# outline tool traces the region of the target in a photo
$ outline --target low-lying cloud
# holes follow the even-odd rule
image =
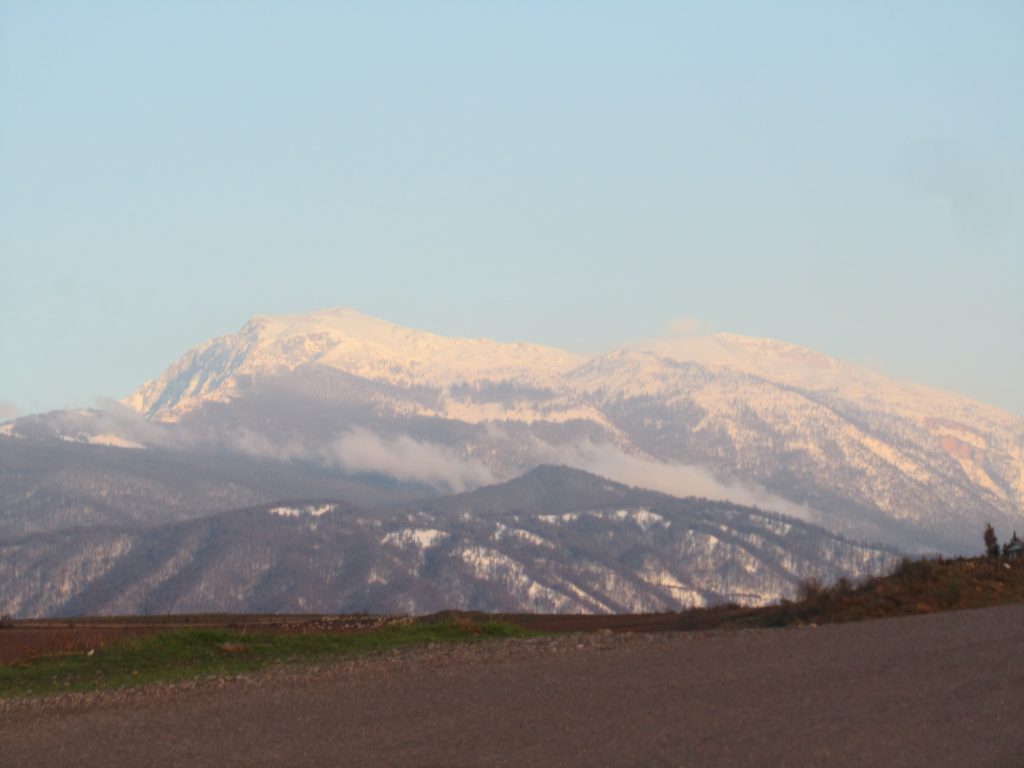
[[[230,449],[253,457],[268,458],[284,462],[307,461],[353,473],[375,473],[401,481],[420,482],[440,490],[459,492],[493,483],[496,479],[492,471],[479,460],[464,456],[454,449],[440,444],[417,440],[407,435],[384,437],[364,428],[352,428],[330,442],[319,442],[274,438],[248,430],[233,431],[226,441]]]
[[[67,440],[125,447],[147,447],[186,448],[195,443],[195,436],[185,430],[177,429],[175,425],[167,425],[148,421],[141,415],[114,399],[97,397],[95,409],[62,410],[24,416],[16,420],[15,434],[19,436],[42,436],[59,437]],[[2,409],[5,404],[0,403],[0,421],[4,418]]]
[[[510,479],[540,464],[563,464],[596,474],[617,482],[680,496],[696,496],[776,511],[808,521],[820,517],[811,509],[783,498],[752,482],[721,481],[709,469],[700,466],[663,461],[627,451],[611,443],[598,443],[588,439],[555,445],[531,436],[514,435],[490,423],[479,436],[491,456],[505,457],[503,464],[486,463],[472,454],[472,445],[462,449],[446,444],[417,439],[405,434],[384,436],[362,427],[350,428],[332,439],[310,440],[300,435],[271,435],[245,428],[221,433],[152,422],[117,401],[104,399],[96,410],[48,413],[49,426],[69,435],[116,437],[122,442],[108,443],[180,449],[211,447],[260,458],[285,462],[306,461],[352,473],[375,473],[405,482],[420,482],[441,491],[459,492]],[[0,403],[0,418],[4,412],[5,403]]]
[[[406,435],[386,439],[366,429],[358,428],[349,431],[333,443],[329,449],[339,466],[353,472],[375,472],[401,480],[421,481],[436,487],[443,485],[456,492],[496,482],[491,470],[479,460],[465,457],[452,449],[438,444],[418,441]]]
[[[816,516],[813,510],[805,505],[797,504],[781,497],[756,484],[743,482],[727,482],[717,479],[711,471],[701,466],[667,462],[627,453],[613,444],[595,443],[587,440],[568,446],[550,446],[549,462],[563,464],[600,475],[614,481],[678,496],[695,496],[775,511],[804,520],[813,520]]]
[[[700,466],[662,461],[628,452],[610,443],[595,443],[588,439],[566,444],[554,444],[507,434],[498,426],[488,425],[485,440],[498,449],[491,453],[507,456],[517,449],[520,455],[516,465],[497,469],[448,445],[415,439],[405,434],[385,437],[362,427],[348,430],[332,441],[313,445],[297,440],[270,439],[263,435],[246,431],[234,433],[229,441],[232,449],[251,455],[283,461],[306,460],[352,472],[371,472],[402,481],[422,482],[437,489],[460,492],[509,479],[540,464],[566,465],[596,474],[617,482],[679,496],[694,496],[766,509],[811,521],[817,517],[809,507],[791,502],[754,483],[720,480],[709,470]]]

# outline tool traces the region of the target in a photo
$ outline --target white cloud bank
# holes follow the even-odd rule
[[[348,472],[376,473],[402,481],[420,482],[442,491],[460,492],[507,480],[540,464],[563,464],[596,474],[617,482],[679,496],[695,496],[776,511],[805,520],[816,520],[820,517],[809,507],[791,502],[754,483],[720,481],[706,467],[668,462],[627,452],[611,443],[595,443],[588,439],[567,444],[552,444],[537,439],[512,436],[496,425],[488,425],[485,440],[499,446],[492,455],[517,455],[516,466],[494,468],[464,450],[403,435],[385,437],[361,427],[346,430],[333,440],[312,442],[296,437],[284,439],[244,429],[225,434],[211,435],[152,423],[114,400],[101,400],[99,410],[53,413],[53,426],[69,434],[99,435],[106,444],[149,446],[179,449],[218,445],[246,455],[286,462],[309,461]]]
[[[363,472],[380,474],[401,481],[421,482],[437,489],[458,492],[497,482],[494,473],[479,460],[464,456],[454,449],[435,443],[417,440],[405,434],[386,438],[364,428],[352,428],[333,441],[313,444],[295,439],[273,439],[248,430],[241,430],[231,434],[227,441],[231,449],[250,456],[285,461],[311,461],[327,467],[335,467],[348,472]]]
[[[559,446],[537,440],[527,451],[528,458],[521,471],[530,470],[535,464],[562,464],[593,473],[621,483],[682,497],[694,496],[775,511],[804,520],[815,520],[818,516],[811,508],[787,500],[754,483],[720,481],[707,469],[699,466],[668,462],[628,453],[615,445],[585,441]],[[519,472],[497,472],[482,462],[450,447],[402,435],[386,438],[364,428],[354,428],[315,453],[298,446],[267,446],[263,455],[275,454],[279,458],[316,458],[323,464],[336,466],[350,472],[374,472],[402,481],[423,482],[436,488],[460,492],[509,479]],[[491,439],[512,439],[492,428],[489,432]]]
[[[497,470],[459,450],[442,444],[417,440],[407,435],[384,437],[364,428],[352,428],[331,442],[312,445],[296,440],[284,441],[249,432],[236,432],[230,440],[231,447],[246,454],[285,461],[306,460],[352,472],[372,472],[401,481],[421,482],[440,490],[460,492],[507,480],[540,464],[566,465],[602,476],[617,482],[682,497],[695,496],[775,511],[804,520],[815,520],[818,516],[809,507],[791,502],[754,483],[720,481],[707,469],[699,466],[668,462],[626,452],[613,444],[587,441],[556,445],[538,440],[529,440],[516,446],[521,450],[518,469]],[[510,454],[515,439],[493,424],[487,430],[488,439],[499,444],[508,442],[498,454]]]
[[[490,469],[478,460],[462,456],[453,449],[433,443],[418,441],[406,435],[385,439],[363,428],[357,428],[349,431],[332,444],[329,449],[337,464],[348,471],[381,473],[399,480],[421,481],[436,487],[444,485],[456,492],[493,483],[496,479]]]
[[[787,500],[754,483],[724,482],[718,479],[707,469],[699,466],[667,462],[627,453],[615,446],[607,443],[597,444],[588,440],[571,446],[552,446],[549,462],[563,464],[587,471],[624,484],[645,488],[681,497],[694,496],[775,511],[804,520],[815,520],[817,516],[811,508]]]

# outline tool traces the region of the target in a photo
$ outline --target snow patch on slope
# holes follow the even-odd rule
[[[382,543],[395,545],[405,549],[411,547],[421,550],[425,550],[436,546],[448,538],[449,534],[436,529],[415,529],[405,529],[387,534],[382,538]]]
[[[643,508],[626,510],[625,509],[619,510],[613,513],[614,518],[620,520],[625,520],[629,519],[633,522],[645,532],[655,525],[666,527],[670,525],[662,516]]]
[[[536,546],[548,548],[555,548],[554,544],[548,540],[538,535],[526,530],[515,528],[510,528],[501,523],[496,523],[495,532],[492,536],[492,540],[499,541],[510,536],[530,543]]]
[[[93,445],[97,445],[130,449],[144,449],[146,446],[136,441],[111,433],[92,435],[87,438],[88,442]]]
[[[271,508],[267,511],[270,514],[285,517],[294,517],[307,516],[318,517],[335,510],[336,505],[332,504],[322,504],[319,505],[288,506],[284,505]]]

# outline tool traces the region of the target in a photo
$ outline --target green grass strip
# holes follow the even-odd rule
[[[347,634],[244,634],[237,631],[213,629],[182,629],[125,641],[96,651],[91,655],[80,653],[46,657],[10,666],[0,666],[0,697],[16,697],[78,691],[108,690],[150,683],[171,682],[202,677],[230,677],[276,664],[302,664],[369,654],[410,646],[434,643],[477,642],[489,639],[526,636],[533,634],[513,625],[499,622],[415,623],[388,627],[370,632]]]

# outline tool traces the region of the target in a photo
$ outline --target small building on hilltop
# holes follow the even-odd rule
[[[1017,535],[1015,531],[1010,541],[1004,546],[1003,555],[1007,560],[1016,560],[1024,558],[1024,542]]]

